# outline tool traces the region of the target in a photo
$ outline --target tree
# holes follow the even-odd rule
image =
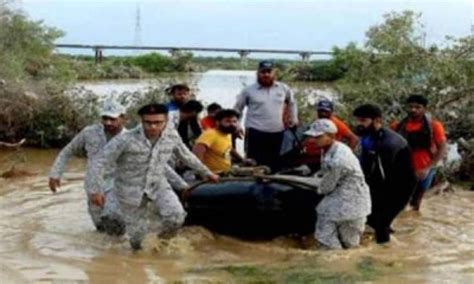
[[[437,45],[425,46],[422,32],[423,27],[419,22],[420,14],[416,14],[410,11],[399,13],[392,13],[384,15],[384,22],[369,29],[366,34],[367,40],[362,48],[353,43],[344,48],[334,48],[334,60],[339,65],[344,66],[346,71],[343,78],[335,82],[335,88],[338,92],[340,101],[350,109],[360,104],[369,102],[379,104],[384,111],[386,120],[400,119],[404,114],[404,102],[407,96],[414,93],[421,93],[427,96],[430,101],[429,110],[434,117],[440,119],[445,125],[449,139],[453,141],[463,138],[468,141],[474,141],[474,40],[472,36],[462,38],[446,37],[445,47],[441,48]],[[472,155],[465,155],[464,170],[472,177],[474,163],[468,161]]]
[[[0,140],[9,141],[16,141],[26,137],[29,145],[46,146],[58,146],[68,140],[76,132],[90,122],[95,113],[96,101],[88,96],[82,96],[75,98],[65,92],[71,85],[74,74],[64,60],[54,55],[54,41],[63,34],[59,30],[45,26],[41,21],[31,21],[19,11],[15,11],[9,8],[8,2],[2,1],[0,5]]]
[[[54,48],[54,41],[64,34],[57,29],[45,26],[41,21],[30,21],[24,15],[19,12],[15,12],[9,9],[4,3],[0,6],[0,64],[3,68],[0,68],[0,76],[4,79],[14,79],[12,80],[25,79],[28,75],[37,76],[48,67],[52,57],[52,52]]]
[[[424,47],[422,28],[418,21],[421,15],[408,11],[400,13],[391,13],[384,16],[385,21],[381,24],[372,27],[366,32],[367,40],[362,48],[358,47],[353,43],[342,49],[335,49],[334,60],[340,62],[346,66],[347,70],[343,79],[336,82],[335,87],[347,105],[354,107],[361,103],[370,102],[378,103],[388,115],[388,119],[400,118],[403,114],[403,103],[406,97],[413,93],[423,93],[430,99],[431,111],[434,116],[445,122],[450,138],[455,139],[460,137],[471,138],[474,134],[474,117],[464,114],[472,114],[474,110],[474,39],[470,37],[456,39],[451,37],[446,38],[446,48],[441,48],[435,45]]]

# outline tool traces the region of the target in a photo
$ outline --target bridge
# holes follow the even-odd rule
[[[243,61],[250,55],[248,54],[254,53],[277,54],[295,54],[300,56],[303,61],[308,61],[312,55],[332,55],[332,52],[328,51],[319,51],[297,50],[262,49],[225,48],[199,47],[184,47],[162,46],[141,46],[119,45],[94,45],[72,44],[56,44],[55,48],[82,49],[90,49],[94,51],[96,64],[102,63],[103,57],[103,50],[139,50],[162,51],[166,51],[170,52],[172,56],[176,56],[180,52],[191,52],[195,51],[200,52],[220,52],[237,53]]]

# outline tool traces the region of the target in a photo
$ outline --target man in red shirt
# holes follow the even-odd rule
[[[413,167],[418,180],[418,186],[414,193],[410,204],[414,210],[419,211],[424,192],[430,188],[436,172],[436,166],[445,155],[447,148],[446,137],[444,127],[440,121],[433,119],[426,113],[428,102],[427,98],[421,95],[416,94],[411,96],[407,99],[408,111],[408,116],[398,123],[396,122],[392,123],[391,127],[404,137],[408,142],[411,149],[411,158]]]
[[[212,128],[216,128],[216,125],[215,116],[222,108],[219,104],[215,103],[211,103],[207,108],[207,116],[202,119],[200,121],[202,129],[205,130]]]

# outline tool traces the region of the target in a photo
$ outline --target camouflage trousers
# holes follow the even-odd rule
[[[121,207],[123,214],[128,234],[130,239],[130,243],[133,249],[140,249],[142,241],[148,232],[150,227],[155,228],[159,228],[157,233],[160,235],[165,235],[174,233],[184,222],[186,215],[186,213],[178,197],[172,189],[163,189],[158,192],[155,199],[151,200],[145,193],[140,204],[141,205],[137,206],[130,205],[125,203],[121,203]]]
[[[123,217],[121,211],[118,201],[113,190],[109,190],[104,193],[105,197],[105,203],[103,207],[95,206],[88,198],[88,211],[94,224],[98,231],[108,233],[106,234],[119,236],[125,234],[125,222]]]
[[[337,221],[329,220],[323,216],[318,216],[316,224],[315,238],[320,244],[324,248],[331,249],[335,249],[350,248],[355,247],[359,245],[361,236],[364,230],[366,221],[366,217],[353,220]]]

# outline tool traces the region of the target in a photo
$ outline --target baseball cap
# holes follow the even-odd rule
[[[260,62],[259,61],[258,70],[265,70],[267,69],[272,70],[275,66],[275,65],[272,61],[266,60],[264,60]]]
[[[109,117],[114,118],[118,118],[118,117],[126,112],[125,107],[118,103],[117,101],[113,100],[106,100],[103,105],[102,108],[100,115]]]
[[[322,100],[320,101],[319,101],[316,107],[317,110],[321,110],[326,111],[333,112],[334,108],[334,106],[332,102],[328,100]]]
[[[318,119],[310,126],[309,130],[304,133],[305,135],[310,136],[316,137],[320,136],[324,134],[333,134],[337,133],[337,128],[336,126],[331,120],[327,119]]]

